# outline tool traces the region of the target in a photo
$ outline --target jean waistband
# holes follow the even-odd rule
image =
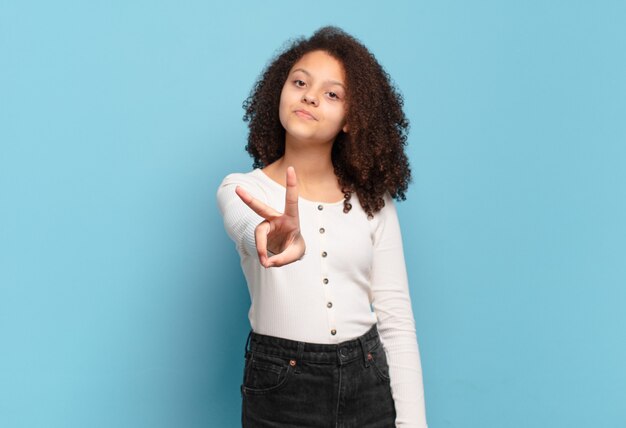
[[[258,353],[304,361],[322,363],[343,363],[351,361],[358,358],[363,358],[367,365],[369,351],[376,349],[380,344],[380,340],[376,324],[374,324],[368,332],[358,338],[336,344],[325,344],[301,342],[283,338],[259,334],[251,331],[246,344],[246,352]]]

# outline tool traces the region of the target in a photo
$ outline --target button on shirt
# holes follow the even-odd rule
[[[376,323],[387,354],[392,389],[397,415],[396,423],[398,427],[426,427],[421,366],[409,293],[399,225],[394,204],[388,194],[385,198],[385,207],[369,219],[358,202],[352,203],[352,209],[347,214],[343,212],[343,200],[332,203],[321,203],[299,198],[299,209],[301,233],[306,244],[306,252],[302,259],[282,267],[265,269],[258,261],[254,233],[256,226],[264,220],[243,203],[235,193],[236,186],[240,185],[254,197],[277,210],[284,210],[285,188],[271,179],[258,168],[247,174],[232,174],[226,177],[218,190],[218,204],[223,217],[226,230],[235,243],[251,296],[249,318],[252,329],[257,333],[306,342],[334,344],[353,339],[365,333]]]

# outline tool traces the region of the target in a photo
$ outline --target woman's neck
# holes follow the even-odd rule
[[[291,166],[295,169],[300,195],[307,199],[329,202],[334,202],[341,198],[343,194],[339,186],[332,162],[331,155],[332,146],[302,147],[294,147],[286,144],[284,156],[264,168],[264,172],[272,179],[284,185],[287,167]]]

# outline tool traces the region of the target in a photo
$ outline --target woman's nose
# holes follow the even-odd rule
[[[318,105],[318,101],[316,97],[309,93],[305,93],[302,99],[302,100],[304,103],[309,104],[316,106]]]

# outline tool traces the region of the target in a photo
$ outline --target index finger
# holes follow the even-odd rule
[[[241,200],[260,216],[268,220],[277,216],[281,214],[275,210],[259,200],[251,196],[246,190],[239,186],[234,190]]]
[[[287,168],[286,177],[286,188],[285,205],[284,214],[288,216],[297,218],[299,217],[298,206],[298,196],[297,181],[296,174],[294,168],[290,166]]]

